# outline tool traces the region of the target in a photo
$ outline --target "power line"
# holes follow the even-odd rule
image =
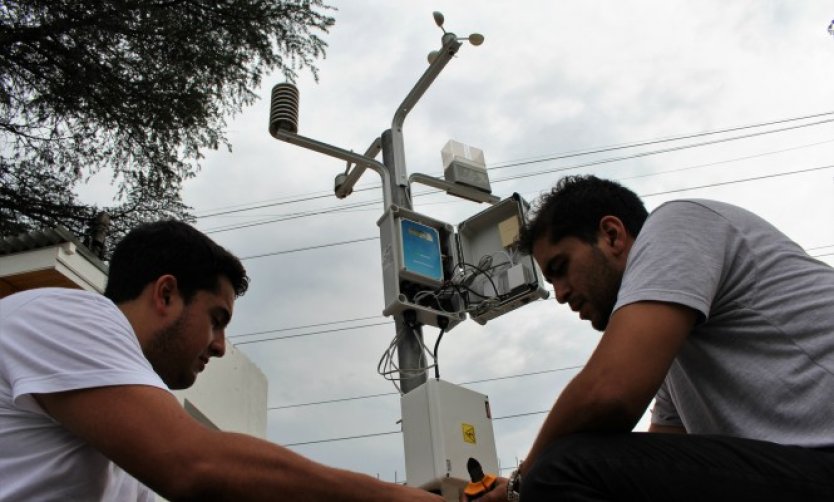
[[[270,338],[235,342],[235,345],[241,345],[280,340],[337,332],[347,330],[391,324],[391,321],[383,321],[383,322],[347,327],[338,328]],[[353,321],[373,319],[378,318],[378,316],[369,316],[366,317],[312,324],[300,326],[284,328],[279,328],[257,332],[231,335],[226,338],[233,338],[280,332],[319,326],[340,324]],[[641,195],[641,197],[646,197],[702,188],[707,188],[722,184],[718,184],[706,185],[649,194]],[[834,247],[834,243],[805,249],[806,252],[813,250],[829,248]],[[831,253],[808,255],[814,258],[820,258],[834,255],[834,252]],[[335,400],[303,404],[297,406],[301,406],[341,401],[342,399]],[[770,175],[756,178],[757,179],[774,177],[780,175]],[[812,168],[811,170],[830,168],[834,166],[825,166],[818,168]],[[389,394],[379,394],[366,397],[375,397]],[[281,252],[271,253],[274,254],[281,254]],[[280,409],[281,407],[267,409]],[[351,400],[351,397],[344,400]],[[806,170],[796,172],[806,172]],[[549,293],[554,293],[550,289]]]
[[[322,244],[292,249],[254,255],[239,258],[241,261],[246,260],[272,256],[288,254],[330,247],[374,240],[379,240],[378,235],[373,237],[369,237],[343,241]]]
[[[398,434],[402,434],[402,430],[397,430],[393,431],[390,431],[358,435],[330,438],[300,442],[283,444],[284,447],[293,447],[306,445],[327,443],[375,437]],[[491,420],[496,421],[508,419],[512,419],[548,413],[551,410],[542,410],[540,411],[536,411],[516,414],[499,417],[495,417]]]
[[[350,436],[340,437],[309,441],[283,444],[284,447],[290,447],[314,444],[336,442],[357,439],[375,437],[402,433],[401,429],[396,431],[392,431]]]
[[[822,117],[834,114],[834,112],[825,112],[823,113],[762,123],[691,134],[634,143],[629,143],[610,147],[606,147],[573,153],[550,156],[524,161],[511,162],[490,168],[494,170],[554,160],[560,160],[568,158],[593,154],[602,153],[624,149],[682,140],[749,129],[754,128]],[[767,134],[770,132],[782,132],[778,129],[773,131],[768,131],[756,134]],[[817,125],[828,121],[823,121],[806,125]]]
[[[250,227],[302,218],[312,216],[331,213],[348,209],[363,207],[367,207],[371,205],[381,203],[381,199],[372,201],[356,203],[343,206],[334,206],[327,208],[303,212],[291,213],[272,219],[245,224],[235,225],[227,227],[222,227],[203,231],[204,234],[217,233]]]
[[[290,339],[322,334],[351,330],[384,325],[393,324],[393,321],[384,321],[382,322],[365,324],[361,325],[324,330],[291,335],[287,335],[263,339],[241,341],[234,344],[235,346],[239,346],[248,344],[259,343],[270,341]]]
[[[768,134],[817,125],[834,122],[834,118],[808,124],[804,124],[772,130],[725,138],[656,150],[624,156],[608,158],[577,165],[568,166],[541,171],[516,175],[494,181],[496,183],[520,179],[569,170],[600,165],[603,164],[644,157],[658,154],[667,153],[732,141],[754,137]]]
[[[374,319],[380,318],[377,314],[373,316],[361,317],[357,318],[335,321],[331,321],[319,323],[295,326],[284,328],[279,328],[255,332],[237,334],[233,335],[227,335],[226,339],[248,336],[267,334],[278,332],[295,330],[328,325],[341,324],[349,322]]]
[[[819,167],[787,172],[776,173],[759,177],[747,178],[685,188],[676,189],[660,192],[645,194],[640,194],[640,197],[648,197],[692,190],[760,180],[770,178],[828,169],[834,166],[822,166]],[[368,241],[379,240],[378,235],[350,240],[329,243],[287,250],[283,250],[244,257],[242,260],[281,255],[304,251]],[[657,174],[662,174],[674,171],[665,171]],[[683,170],[681,169],[675,171]]]
[[[834,111],[778,120],[697,133],[693,133],[603,147],[562,154],[550,155],[515,161],[500,162],[496,165],[490,166],[490,170],[496,170],[549,161],[565,159],[657,144],[668,142],[677,141],[762,127],[817,118],[834,114]],[[292,199],[275,202],[265,202],[261,204],[243,207],[234,206],[227,210],[218,210],[196,216],[197,219],[206,218],[272,207],[291,204],[332,197],[332,193],[319,195],[317,191],[315,195],[305,196],[299,196]],[[358,192],[379,189],[379,184],[369,187],[354,189],[354,193]]]
[[[311,402],[269,407],[266,409],[269,411],[274,410],[289,409],[317,405],[358,400],[395,395],[400,395],[397,391],[365,395]],[[581,364],[575,366],[563,367],[524,373],[482,379],[462,382],[458,385],[468,385],[510,379],[520,378],[581,368]]]
[[[495,184],[547,174],[550,174],[627,160],[699,147],[725,142],[743,139],[817,125],[834,122],[834,118],[821,121],[743,135],[655,150],[617,157],[613,157],[579,164],[521,174],[495,180],[491,183]],[[204,234],[217,233],[246,228],[335,212],[347,209],[353,209],[381,203],[381,198],[370,201],[357,203],[345,206],[333,206],[305,212],[292,213],[275,218],[248,223],[206,230]],[[416,194],[414,197],[443,192],[438,190]],[[525,163],[543,162],[556,159],[549,158],[538,161],[529,161]]]
[[[618,178],[620,180],[626,180],[650,177],[702,168],[715,166],[729,163],[772,155],[801,149],[828,143],[834,142],[834,140],[826,140],[818,142],[772,151],[751,155],[739,157],[718,161],[680,168],[648,173]]]
[[[649,194],[640,194],[640,197],[649,197],[674,193],[705,188],[710,188],[720,186],[724,186],[733,184],[779,177],[834,168],[834,165],[827,165],[814,168],[810,168],[794,171],[778,173],[724,182],[720,182],[696,186],[651,193]]]

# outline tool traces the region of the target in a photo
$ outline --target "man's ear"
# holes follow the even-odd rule
[[[627,251],[630,237],[622,221],[617,216],[607,215],[600,220],[599,227],[599,235],[603,242],[611,251],[616,257]]]
[[[159,277],[153,284],[152,291],[152,299],[155,309],[162,313],[166,313],[170,308],[174,307],[179,298],[177,279],[172,275],[168,274]]]

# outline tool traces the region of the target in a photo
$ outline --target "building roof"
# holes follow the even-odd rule
[[[46,248],[69,242],[75,245],[76,251],[87,259],[97,268],[106,274],[109,271],[107,265],[83,244],[80,241],[77,236],[62,226],[50,229],[32,231],[0,239],[0,256],[9,255],[22,252]]]

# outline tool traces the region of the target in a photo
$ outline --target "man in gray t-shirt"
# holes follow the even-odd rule
[[[509,480],[511,491],[520,490],[525,502],[560,498],[588,500],[701,500],[724,499],[765,500],[834,500],[834,269],[808,256],[801,248],[760,217],[732,205],[702,199],[668,202],[648,215],[638,196],[617,183],[588,176],[563,178],[540,203],[534,218],[523,228],[522,247],[532,252],[546,279],[553,284],[557,301],[567,305],[604,334],[586,366],[561,393],[520,469]],[[654,397],[655,402],[649,434],[629,433]],[[505,500],[497,493],[490,493],[486,501]]]
[[[651,213],[630,252],[614,311],[626,305],[644,301],[672,302],[695,309],[699,319],[678,353],[658,393],[651,423],[685,428],[688,433],[731,435],[807,447],[834,447],[834,269],[808,256],[800,247],[758,216],[729,204],[700,200],[668,202]]]

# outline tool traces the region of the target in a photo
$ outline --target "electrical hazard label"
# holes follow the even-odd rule
[[[476,437],[475,428],[473,425],[462,423],[462,433],[464,442],[472,444],[476,444]]]

